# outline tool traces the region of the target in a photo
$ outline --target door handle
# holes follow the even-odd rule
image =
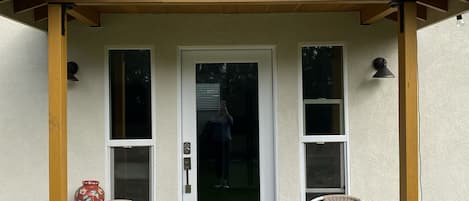
[[[186,176],[185,193],[187,194],[191,193],[191,186],[189,180],[189,171],[191,168],[191,158],[189,157],[184,157],[184,162],[183,160],[184,166],[183,164],[184,168],[185,172],[186,170]]]

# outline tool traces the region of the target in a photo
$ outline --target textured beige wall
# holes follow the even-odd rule
[[[46,33],[0,16],[0,200],[46,201],[48,196],[48,133],[47,77],[47,41]]]
[[[78,76],[81,82],[69,84],[69,192],[70,198],[83,179],[94,178],[104,182],[104,129],[105,112],[104,79],[105,45],[119,46],[154,46],[157,121],[156,128],[156,197],[158,201],[178,201],[177,139],[177,46],[238,45],[276,45],[278,110],[278,201],[300,201],[299,145],[298,112],[298,78],[298,44],[306,42],[343,42],[346,46],[346,60],[348,71],[347,91],[349,100],[350,150],[351,193],[367,200],[391,201],[398,200],[397,94],[397,79],[371,80],[373,72],[370,61],[379,56],[386,57],[393,72],[397,73],[397,49],[396,24],[385,20],[372,26],[359,26],[359,16],[355,13],[317,13],[312,14],[242,14],[184,15],[180,14],[162,15],[103,15],[103,28],[89,28],[75,21],[70,23],[69,40],[69,59],[78,62],[80,69]],[[22,48],[35,52],[40,58],[33,60],[18,59],[27,64],[10,65],[14,60],[4,64],[12,73],[1,73],[0,86],[2,118],[15,118],[0,121],[1,139],[13,139],[11,143],[2,143],[0,153],[15,153],[1,157],[15,164],[0,163],[1,185],[7,180],[18,180],[12,186],[2,185],[0,196],[9,201],[11,192],[17,192],[23,196],[30,196],[17,200],[32,201],[48,201],[47,187],[47,93],[45,34],[40,32],[39,44],[30,41]],[[33,67],[27,63],[41,62],[41,70],[29,71],[27,75],[20,74],[19,67]],[[17,114],[29,114],[30,122],[26,126],[20,123],[25,117]],[[11,106],[22,101],[29,106],[15,109]],[[32,185],[25,191],[15,188]],[[22,93],[21,97],[16,98],[10,94]],[[23,170],[15,175],[10,172]],[[14,50],[6,52],[14,56]],[[36,95],[43,98],[27,98]],[[2,58],[16,58],[2,55]],[[9,125],[2,122],[14,122]]]
[[[196,15],[171,14],[167,15],[103,15],[103,28],[88,28],[73,22],[70,29],[70,59],[77,61],[81,67],[79,74],[81,80],[70,92],[70,105],[75,107],[70,110],[70,140],[87,140],[82,142],[70,143],[71,156],[70,163],[72,189],[76,188],[83,175],[102,177],[104,166],[104,130],[103,126],[104,120],[104,49],[106,45],[121,46],[150,45],[155,47],[156,84],[157,102],[156,169],[157,173],[156,190],[156,199],[162,201],[178,200],[177,162],[176,161],[178,144],[177,137],[177,46],[220,45],[276,45],[278,70],[278,137],[278,201],[300,201],[298,118],[298,44],[302,42],[345,42],[347,49],[347,59],[349,75],[348,81],[351,153],[351,192],[368,200],[390,201],[398,199],[397,94],[397,79],[373,80],[371,62],[374,57],[381,56],[388,58],[392,70],[397,73],[397,46],[395,24],[386,21],[370,26],[359,26],[359,15],[351,13],[317,13],[315,14],[256,14],[234,15],[230,14]],[[77,154],[81,150],[91,155],[93,160],[99,162],[89,169],[89,162]],[[82,171],[95,169],[93,174]]]
[[[469,14],[465,14],[466,26],[456,28],[456,19],[452,18],[423,29],[418,32],[420,95],[421,156],[422,194],[423,200],[427,201],[450,200],[468,200],[467,195],[469,191],[469,138],[465,135],[469,135],[469,78],[469,28],[468,24]]]
[[[398,33],[396,27],[386,30],[389,35],[376,33],[371,26],[369,31],[358,36],[359,40],[353,42],[348,58],[350,62],[349,66],[348,78],[350,138],[351,145],[350,149],[351,171],[351,194],[370,201],[390,201],[399,199],[398,131],[398,79],[371,79],[372,74],[376,71],[371,67],[371,61],[378,56],[385,57],[388,61],[388,66],[397,77],[398,71],[397,38],[393,34]],[[373,45],[374,40],[382,42]]]

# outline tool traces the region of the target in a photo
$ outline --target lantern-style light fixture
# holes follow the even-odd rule
[[[373,60],[373,66],[377,71],[373,76],[373,78],[394,78],[395,76],[388,68],[386,59],[382,58],[383,57],[378,57]]]

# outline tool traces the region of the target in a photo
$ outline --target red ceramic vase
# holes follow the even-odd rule
[[[80,188],[79,187],[75,193],[74,200],[77,201],[104,201],[104,191],[99,187],[99,183],[98,181],[90,180],[86,180],[81,183],[83,184]]]

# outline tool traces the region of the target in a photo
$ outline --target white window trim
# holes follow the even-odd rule
[[[154,89],[156,89],[156,83],[154,53],[154,46],[130,45],[118,45],[120,46],[111,45],[109,46],[105,46],[104,51],[104,92],[105,96],[104,101],[104,132],[105,144],[104,148],[105,154],[104,166],[105,168],[105,177],[104,188],[106,195],[106,200],[110,200],[114,195],[113,189],[111,187],[112,182],[113,166],[112,153],[111,149],[115,147],[140,147],[144,146],[150,148],[150,182],[149,189],[151,201],[156,201],[156,164],[156,143],[155,139],[156,133],[156,93]],[[110,121],[110,93],[109,89],[110,85],[109,70],[109,50],[149,50],[150,52],[151,93],[151,126],[152,139],[124,140],[110,140],[111,133],[110,132],[111,128]]]
[[[347,60],[347,50],[345,42],[305,42],[299,44],[297,49],[298,63],[298,99],[300,104],[298,104],[299,132],[299,153],[300,168],[299,172],[300,180],[301,201],[306,201],[306,193],[317,193],[321,192],[334,193],[342,192],[342,188],[322,188],[306,189],[306,180],[305,143],[311,143],[342,142],[344,143],[343,149],[346,149],[341,152],[341,157],[344,157],[342,167],[344,176],[342,178],[346,181],[342,181],[345,185],[345,193],[350,195],[350,162],[349,157],[350,153],[350,149],[348,107],[348,75],[347,71],[348,67]],[[342,46],[343,68],[343,99],[307,99],[303,102],[303,89],[302,66],[302,48],[312,46]],[[341,112],[341,125],[342,135],[327,135],[305,136],[304,133],[305,129],[304,120],[304,108],[305,104],[340,104],[344,108]]]

